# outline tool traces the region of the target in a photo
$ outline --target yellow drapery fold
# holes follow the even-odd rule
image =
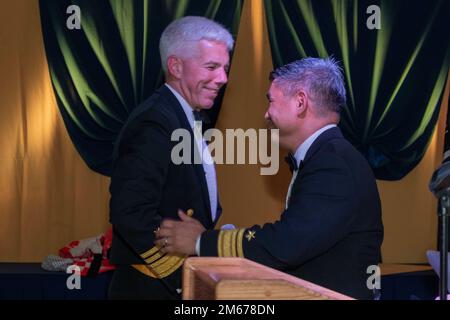
[[[73,240],[94,236],[105,231],[109,226],[107,218],[108,210],[108,179],[92,172],[82,161],[69,138],[58,110],[52,88],[45,55],[41,30],[38,1],[19,0],[3,2],[0,12],[0,173],[0,261],[41,261],[46,255],[56,253],[58,249]]]

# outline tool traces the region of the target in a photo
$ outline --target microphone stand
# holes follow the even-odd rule
[[[440,300],[447,300],[448,284],[448,223],[448,219],[450,211],[450,187],[448,187],[442,191],[439,196],[439,209],[438,211],[439,223],[441,230],[441,236],[440,259],[440,281],[439,292]]]

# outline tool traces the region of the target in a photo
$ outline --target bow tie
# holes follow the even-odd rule
[[[290,153],[285,157],[285,160],[288,164],[291,171],[292,172],[298,170],[298,167],[297,162],[294,156]]]
[[[193,113],[195,121],[200,121],[204,124],[209,124],[210,122],[209,116],[208,116],[204,110],[198,111],[194,110]]]

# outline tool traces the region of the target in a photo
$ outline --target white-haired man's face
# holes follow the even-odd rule
[[[229,53],[226,44],[222,42],[211,41],[207,40],[200,40],[197,44],[197,51],[185,58],[180,58],[180,69],[177,76],[180,85],[181,93],[186,100],[193,108],[200,109],[208,109],[212,107],[220,89],[227,81],[227,73],[229,66]]]

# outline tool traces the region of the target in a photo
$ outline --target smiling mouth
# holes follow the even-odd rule
[[[212,93],[216,94],[217,95],[219,91],[219,89],[205,88],[203,88],[211,92]]]

